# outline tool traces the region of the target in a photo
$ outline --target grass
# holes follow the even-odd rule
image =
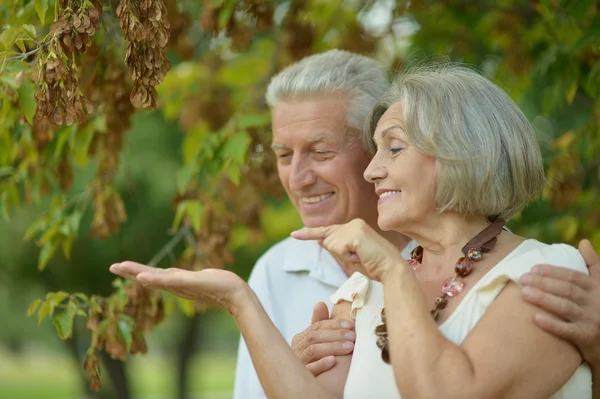
[[[31,356],[21,357],[1,356],[0,361],[0,399],[78,399],[83,398],[78,367],[70,358],[57,356]],[[142,356],[131,359],[128,371],[130,376],[131,388],[135,398],[170,398],[175,396],[176,376],[172,359],[154,356]],[[190,392],[194,394],[204,394],[202,398],[224,398],[231,397],[235,370],[235,356],[229,354],[225,355],[205,354],[195,358],[191,366]],[[106,373],[103,373],[103,383],[108,384]]]

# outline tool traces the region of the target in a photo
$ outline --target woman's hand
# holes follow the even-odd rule
[[[319,240],[320,245],[342,261],[349,263],[357,271],[376,281],[381,281],[388,272],[403,264],[407,266],[405,260],[401,258],[400,252],[396,247],[372,229],[367,223],[360,219],[355,219],[350,222],[342,225],[333,225],[325,227],[307,228],[293,232],[292,237],[302,240]]]
[[[234,273],[228,271],[216,269],[207,269],[200,271],[190,271],[176,268],[160,269],[129,261],[113,264],[110,268],[111,272],[127,279],[137,281],[145,287],[168,291],[180,297],[200,302],[212,307],[222,307],[227,309],[229,313],[233,313],[241,303],[243,297],[250,289],[242,279]]]

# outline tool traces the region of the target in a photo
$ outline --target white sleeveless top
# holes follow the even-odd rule
[[[344,399],[401,399],[396,385],[392,367],[381,360],[381,352],[376,345],[375,327],[381,324],[380,313],[384,305],[384,294],[382,284],[371,280],[359,273],[355,273],[330,299],[334,304],[344,300],[352,303],[352,317],[356,319],[355,327],[357,336],[352,360],[344,392]],[[584,260],[575,248],[564,244],[547,245],[530,238],[522,243],[480,279],[464,297],[450,317],[439,326],[444,337],[459,345],[467,336],[509,280],[518,283],[520,277],[537,264],[544,263],[559,265],[589,274]],[[549,399],[592,399],[592,376],[589,366],[584,363],[578,367],[570,380]]]

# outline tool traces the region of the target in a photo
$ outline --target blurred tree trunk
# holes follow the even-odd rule
[[[198,348],[199,343],[202,338],[200,335],[201,331],[201,315],[197,313],[191,318],[187,319],[182,339],[180,340],[180,344],[177,350],[176,368],[177,370],[177,399],[188,399],[188,393],[191,362]]]
[[[85,398],[90,399],[98,398],[100,396],[96,393],[94,393],[89,390],[89,385],[85,374],[82,370],[82,365],[84,361],[83,357],[82,357],[78,347],[79,333],[78,329],[74,327],[72,334],[72,338],[64,341],[72,357],[76,363],[79,379],[81,383],[82,388],[82,392],[85,394]]]
[[[98,351],[99,357],[102,361],[109,375],[114,390],[112,398],[117,399],[131,399],[131,396],[124,362],[113,359],[103,351]]]

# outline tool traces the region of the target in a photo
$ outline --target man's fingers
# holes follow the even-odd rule
[[[549,294],[536,288],[529,286],[525,286],[522,291],[523,296],[526,301],[543,309],[563,319],[570,321],[578,320],[582,318],[582,308],[572,301],[552,294]]]
[[[354,330],[354,321],[350,320],[342,319],[334,319],[336,320],[329,319],[313,322],[310,327],[305,331],[329,330]]]
[[[542,329],[550,333],[568,341],[572,342],[577,339],[578,330],[579,331],[575,325],[568,322],[563,321],[546,314],[536,314],[534,318],[535,324]]]
[[[308,371],[316,377],[322,373],[332,368],[335,364],[335,356],[328,356],[315,362],[310,363],[305,366]]]
[[[327,305],[323,302],[318,302],[315,306],[313,312],[311,323],[312,324],[313,324],[319,321],[328,320],[329,318],[329,311]]]
[[[572,283],[577,285],[585,290],[589,290],[592,286],[592,281],[587,274],[567,268],[545,264],[538,264],[532,268],[531,272],[544,277],[547,277]]]
[[[525,287],[533,287],[545,292],[546,293],[551,294],[568,299],[575,302],[580,305],[585,305],[587,294],[580,286],[568,281],[543,276],[536,273],[525,273],[520,279],[520,283]]]
[[[327,356],[343,356],[352,353],[354,348],[354,343],[349,341],[339,342],[318,343],[309,345],[300,357],[304,364],[307,364],[315,362]]]
[[[587,264],[591,274],[594,278],[600,274],[600,257],[593,247],[590,241],[585,239],[580,242],[579,246],[579,250]]]

